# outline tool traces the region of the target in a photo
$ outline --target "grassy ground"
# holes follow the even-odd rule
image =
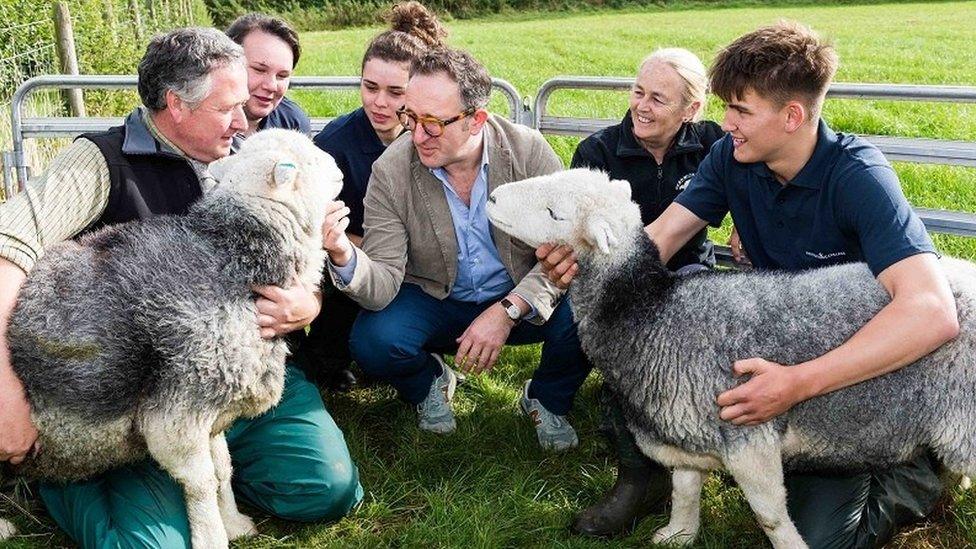
[[[596,375],[585,385],[572,418],[580,434],[581,448],[560,457],[539,451],[530,424],[516,415],[515,399],[538,358],[538,347],[507,348],[494,373],[465,384],[454,402],[460,430],[447,438],[417,432],[415,415],[386,388],[363,389],[348,395],[326,395],[327,404],[345,433],[352,453],[359,464],[366,493],[363,505],[351,516],[333,525],[298,525],[267,519],[260,524],[261,537],[239,544],[243,547],[349,546],[354,547],[632,547],[649,545],[652,532],[667,519],[663,516],[648,517],[631,537],[607,544],[571,536],[565,528],[575,510],[593,501],[612,484],[613,474],[608,449],[597,432]],[[756,26],[786,17],[802,20],[834,39],[842,61],[838,81],[976,85],[972,31],[976,26],[976,2],[853,6],[708,9],[667,12],[643,12],[452,22],[452,44],[472,50],[495,75],[507,79],[525,94],[534,92],[544,80],[560,74],[629,76],[642,56],[658,46],[678,45],[691,48],[708,63],[721,45]],[[825,116],[840,131],[976,140],[976,107],[831,100]],[[723,475],[713,475],[706,487],[702,533],[696,546],[713,548],[766,546],[765,540],[740,494]],[[923,206],[976,211],[976,170],[901,164],[897,167],[910,201]],[[953,493],[953,505],[895,540],[891,547],[946,548],[976,546],[976,495]],[[301,75],[356,75],[364,45],[377,28],[304,34]],[[563,92],[553,97],[553,112],[565,115],[619,117],[626,101],[621,94]],[[30,497],[21,498],[27,509],[15,518],[28,535],[9,543],[10,548],[66,544]],[[315,116],[332,116],[356,107],[356,95],[308,92],[295,95]],[[954,254],[976,259],[976,242],[939,237],[939,247]],[[567,161],[577,139],[550,138],[555,148]],[[719,105],[712,104],[709,113],[720,117]]]

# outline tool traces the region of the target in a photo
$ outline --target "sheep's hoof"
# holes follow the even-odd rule
[[[253,536],[258,534],[257,528],[251,518],[237,511],[234,515],[223,518],[224,527],[227,533],[228,539],[232,541],[239,538]]]
[[[15,535],[16,533],[16,529],[14,525],[8,521],[4,519],[0,518],[0,541],[6,540]]]
[[[698,531],[689,531],[690,529],[686,527],[669,524],[654,533],[652,540],[655,544],[667,545],[681,547],[690,545],[694,540]]]

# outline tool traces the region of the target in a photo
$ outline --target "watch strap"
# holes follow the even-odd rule
[[[519,307],[506,297],[500,300],[500,304],[502,305],[510,319],[517,323],[521,319],[522,315],[521,309]]]

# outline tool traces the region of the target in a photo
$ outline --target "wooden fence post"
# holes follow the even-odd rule
[[[143,35],[142,21],[138,4],[138,0],[129,0],[129,8],[132,14],[135,29],[134,29],[137,42],[141,43]]]
[[[117,25],[117,20],[115,14],[114,0],[103,0],[103,20],[112,32],[115,32]]]
[[[56,45],[62,74],[75,75],[79,74],[77,58],[70,15],[67,4],[62,1],[55,3],[54,16],[56,41]],[[85,107],[83,99],[82,90],[77,88],[64,90],[63,94],[73,116],[86,116]]]

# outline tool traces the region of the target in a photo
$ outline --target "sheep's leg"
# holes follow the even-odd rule
[[[16,529],[12,523],[5,519],[0,518],[0,541],[6,540],[16,534]],[[0,486],[3,486],[3,464],[0,464]]]
[[[700,505],[701,493],[706,473],[695,469],[678,469],[672,471],[672,505],[671,516],[668,524],[654,533],[653,542],[660,544],[687,545],[694,541],[700,526]]]
[[[16,534],[16,529],[14,525],[10,522],[5,519],[0,518],[0,542],[8,539]]]
[[[144,420],[143,432],[149,453],[183,488],[191,534],[191,545],[195,549],[227,548],[229,543],[217,500],[218,482],[211,450],[209,427],[213,422],[202,421],[197,423],[190,417],[183,416],[160,420]]]
[[[784,484],[781,453],[776,446],[751,442],[748,446],[727,456],[725,462],[726,467],[742,490],[760,525],[776,549],[795,549],[807,547],[788,514],[786,502],[786,492]]]
[[[220,433],[211,439],[211,451],[218,485],[217,498],[220,514],[229,539],[233,540],[242,537],[256,535],[258,532],[252,519],[240,512],[237,506],[231,485],[232,471],[231,459],[224,434]]]

